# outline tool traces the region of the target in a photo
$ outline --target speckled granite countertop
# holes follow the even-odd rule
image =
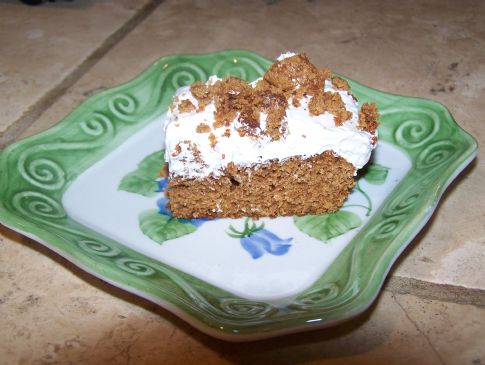
[[[482,144],[485,140],[485,124],[482,110],[485,98],[485,3],[477,1],[416,1],[412,2],[360,1],[311,1],[267,0],[239,2],[218,0],[180,1],[139,0],[55,2],[32,8],[11,0],[0,2],[0,148],[20,138],[36,133],[53,125],[89,95],[132,78],[158,58],[166,54],[207,52],[228,48],[247,48],[272,59],[284,50],[305,51],[314,59],[342,74],[384,91],[433,99],[446,105],[460,125]],[[348,364],[485,364],[485,170],[483,150],[479,150],[478,157],[448,189],[432,219],[395,264],[376,304],[356,319],[334,328],[246,344],[231,344],[207,337],[165,310],[92,277],[35,242],[0,225],[0,362],[7,364],[101,363],[132,364],[260,364]]]

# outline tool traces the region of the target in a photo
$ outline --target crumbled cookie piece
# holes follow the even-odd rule
[[[263,78],[263,79],[258,80],[254,88],[254,92],[257,93],[263,91],[268,91],[268,90],[274,93],[283,93],[282,89],[270,83]]]
[[[174,96],[173,98],[173,102],[170,106],[169,108],[172,112],[176,109],[178,102],[179,104],[179,100],[178,96]]]
[[[225,122],[226,121],[218,119],[220,120],[216,120],[212,123],[212,127],[215,129],[223,127],[225,124]]]
[[[195,161],[201,164],[205,164],[201,156],[200,150],[198,148],[196,144],[190,142],[189,149],[192,153],[194,157]]]
[[[192,112],[196,110],[196,108],[194,104],[189,100],[186,99],[181,101],[178,107],[179,111],[182,113]]]
[[[236,118],[237,114],[250,104],[250,99],[252,92],[252,87],[245,82],[245,81],[235,77],[230,77],[218,81],[213,85],[209,87],[209,89],[214,98],[215,107],[216,107],[214,128],[217,128],[228,125]]]
[[[372,103],[365,103],[363,104],[359,113],[358,128],[359,128],[370,133],[374,133],[379,125],[378,121],[379,115],[377,108],[377,106],[374,102]]]
[[[226,168],[230,175],[235,175],[238,171],[237,167],[234,162],[230,161],[232,162],[229,162]]]
[[[199,81],[197,81],[190,86],[190,90],[192,94],[196,99],[198,102],[198,107],[197,111],[200,112],[204,111],[206,106],[212,101],[212,96],[206,84]]]
[[[301,53],[294,56],[286,58],[273,64],[264,76],[264,80],[279,88],[284,92],[297,92],[297,94],[301,94],[305,92],[314,91],[323,89],[325,79],[320,71],[312,64],[304,53]]]
[[[182,151],[182,149],[180,143],[177,143],[175,147],[173,153],[172,151],[172,156],[175,157],[179,155]]]
[[[238,117],[238,122],[240,123],[240,127],[237,130],[240,136],[249,136],[247,135],[253,136],[257,134],[257,130],[260,128],[259,113],[256,108],[250,107],[245,107],[241,112]]]
[[[328,112],[334,115],[334,121],[337,126],[341,125],[347,120],[351,118],[352,114],[345,109],[345,105],[342,100],[341,96],[337,93],[327,92],[320,91],[314,95],[308,105],[309,110],[311,114],[315,116]]]
[[[288,101],[284,94],[275,90],[270,87],[258,90],[256,93],[255,103],[261,111],[267,114],[265,133],[270,136],[274,140],[278,140],[281,138],[285,131],[282,125],[286,113],[286,109],[288,105]]]
[[[340,90],[348,91],[350,90],[350,86],[347,81],[339,77],[335,76],[334,76],[331,78],[333,86]]]
[[[332,75],[332,73],[330,69],[328,68],[324,68],[319,70],[320,76],[320,77],[324,79],[324,80],[331,79]]]
[[[215,135],[212,133],[211,132],[208,138],[209,138],[211,148],[213,148],[214,149],[217,143],[217,139]]]
[[[211,130],[210,126],[204,123],[201,123],[197,125],[196,130],[197,133],[207,133],[211,131]]]

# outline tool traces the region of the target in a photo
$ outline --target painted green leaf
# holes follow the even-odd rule
[[[379,164],[372,164],[368,166],[364,175],[364,179],[368,182],[372,184],[378,185],[382,185],[384,183],[387,178],[389,170],[389,168]]]
[[[183,236],[191,233],[196,230],[196,226],[188,222],[182,222],[179,220],[163,214],[160,214],[158,210],[155,209],[142,212],[139,216],[139,222],[140,228],[144,234],[157,243],[161,244],[165,241]]]
[[[165,163],[164,158],[164,151],[162,150],[151,154],[143,159],[138,165],[137,169],[124,176],[118,187],[119,190],[135,193],[148,197],[156,195],[156,191],[158,188],[158,184],[156,180],[163,164]]]
[[[351,230],[360,226],[362,222],[359,216],[352,212],[340,210],[336,212],[323,215],[310,215],[299,217],[294,217],[294,222],[298,229],[310,236],[324,242],[341,235]]]

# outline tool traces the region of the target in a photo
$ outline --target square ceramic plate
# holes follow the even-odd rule
[[[350,318],[364,311],[377,296],[386,275],[394,261],[429,219],[446,187],[476,155],[477,145],[472,137],[459,128],[446,108],[434,101],[393,95],[375,90],[351,81],[352,90],[360,102],[376,101],[381,112],[380,143],[371,162],[358,178],[356,187],[341,210],[329,215],[253,220],[177,220],[165,208],[166,200],[161,191],[166,181],[157,177],[163,158],[162,124],[165,112],[177,88],[213,74],[223,77],[233,75],[251,81],[262,75],[271,62],[251,52],[240,50],[230,50],[203,55],[175,55],[162,58],[134,80],[91,97],[52,129],[9,146],[0,154],[0,219],[3,224],[40,242],[97,277],[161,305],[208,334],[227,340],[243,341],[329,326]]]

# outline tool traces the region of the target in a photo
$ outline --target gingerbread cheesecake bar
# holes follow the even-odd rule
[[[168,189],[169,207],[173,216],[179,218],[265,216],[269,217],[328,213],[339,210],[354,184],[357,171],[367,163],[377,142],[378,111],[375,104],[364,103],[361,108],[351,92],[347,81],[334,75],[327,69],[319,69],[311,63],[305,54],[286,53],[280,56],[262,78],[250,83],[234,77],[221,79],[212,75],[207,82],[198,82],[178,90],[168,112],[165,127],[165,158],[168,164]]]

